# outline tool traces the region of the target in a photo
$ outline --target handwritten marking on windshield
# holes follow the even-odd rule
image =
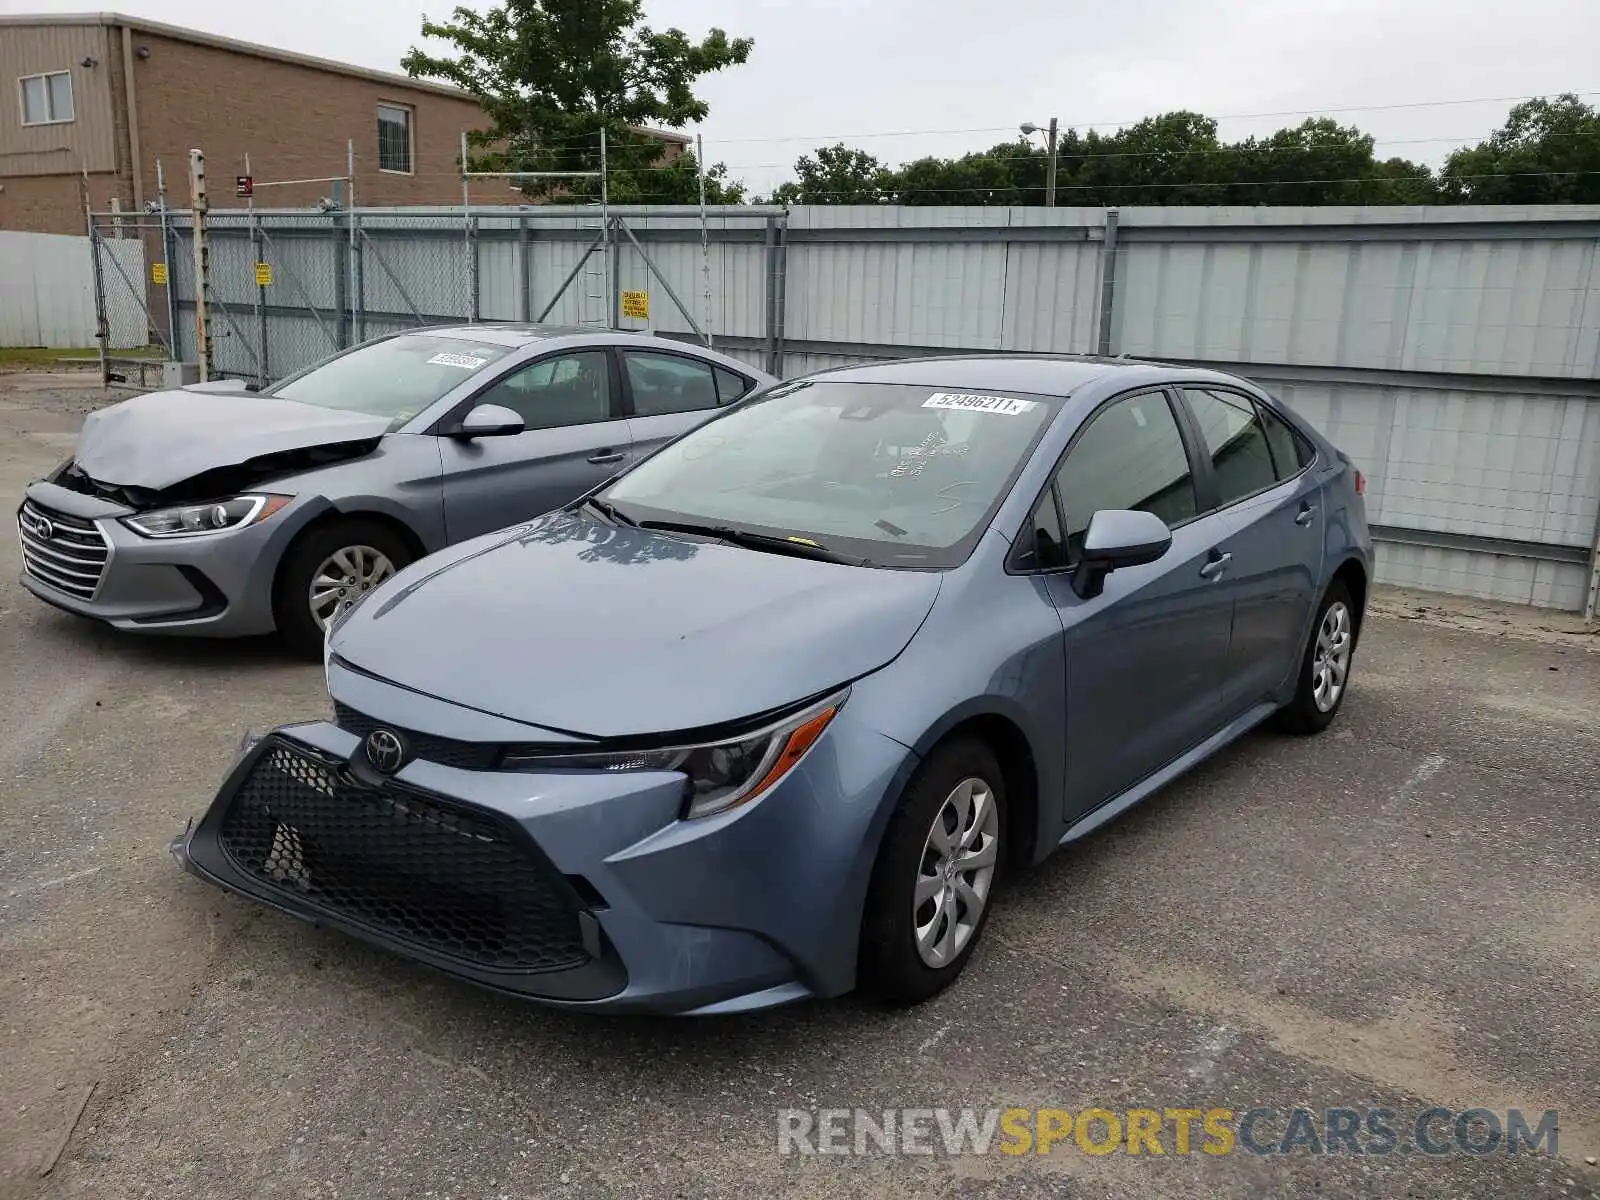
[[[889,478],[917,477],[922,473],[928,459],[937,455],[964,455],[968,453],[968,445],[962,444],[953,446],[949,444],[947,436],[941,430],[935,430],[927,435],[920,444],[903,451],[901,460],[889,472]]]

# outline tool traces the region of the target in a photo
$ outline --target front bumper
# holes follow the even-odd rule
[[[28,487],[23,509],[49,517],[73,531],[89,531],[103,542],[104,550],[87,556],[70,543],[66,556],[51,556],[48,542],[41,545],[19,511],[18,534],[24,553],[23,587],[55,607],[129,631],[223,637],[271,633],[275,626],[271,601],[272,578],[284,544],[305,519],[298,502],[260,524],[203,538],[167,540],[142,538],[120,522],[130,509],[42,481]],[[86,557],[104,561],[98,569],[72,560]]]
[[[861,908],[891,785],[909,753],[897,742],[847,724],[843,713],[801,763],[777,787],[740,809],[696,821],[680,821],[681,781],[677,775],[470,770],[417,758],[387,779],[370,770],[356,733],[321,722],[280,729],[244,752],[203,817],[172,844],[185,869],[219,886],[497,991],[558,1005],[622,1011],[709,1013],[743,1011],[847,991],[853,984]],[[268,804],[271,830],[261,828],[260,778],[285,753],[334,779],[322,801],[302,789]]]

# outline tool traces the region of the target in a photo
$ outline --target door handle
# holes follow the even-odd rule
[[[612,450],[598,452],[588,457],[587,461],[592,464],[600,465],[621,462],[625,456],[624,452]]]
[[[1214,556],[1206,564],[1202,566],[1199,573],[1204,579],[1213,580],[1219,577],[1231,561],[1232,557],[1231,552],[1213,553]]]
[[[1308,526],[1312,520],[1316,512],[1316,506],[1307,503],[1303,503],[1294,520],[1297,525],[1304,526]]]

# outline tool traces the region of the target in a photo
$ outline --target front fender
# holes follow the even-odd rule
[[[1058,840],[1062,824],[1065,770],[1066,675],[1061,620],[1046,590],[1038,579],[1005,575],[1000,567],[1006,544],[998,539],[986,557],[982,548],[961,571],[948,576],[927,620],[900,657],[880,671],[853,684],[850,706],[856,719],[908,748],[913,756],[903,766],[890,801],[897,801],[914,766],[957,728],[976,718],[1002,719],[1018,733],[1032,760],[1037,802],[1032,857],[1035,861]]]

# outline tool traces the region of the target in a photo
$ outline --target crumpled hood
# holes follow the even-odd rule
[[[88,415],[80,432],[75,460],[82,471],[97,482],[118,486],[160,490],[215,468],[233,466],[263,455],[380,437],[390,426],[387,418],[334,410],[251,393],[183,388],[140,395]]]
[[[536,520],[509,538],[504,533],[476,539],[413,564],[368,598],[334,633],[330,650],[348,664],[408,689],[532,725],[587,737],[606,738],[700,729],[776,709],[872,671],[899,655],[926,617],[941,587],[939,574],[839,565],[606,525],[560,513]]]

